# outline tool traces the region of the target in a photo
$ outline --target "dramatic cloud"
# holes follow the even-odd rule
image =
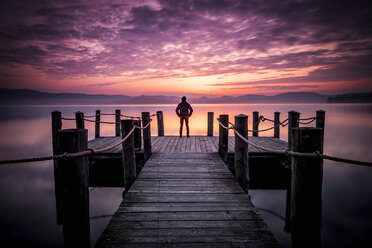
[[[189,82],[193,92],[203,91],[222,93],[220,86],[232,81],[230,93],[238,93],[243,90],[233,83],[244,81],[248,84],[290,84],[297,83],[302,87],[273,87],[272,91],[311,88],[316,86],[303,87],[305,83],[315,83],[324,91],[338,89],[333,85],[330,89],[329,82],[348,81],[357,89],[365,89],[365,84],[360,85],[358,80],[370,80],[372,76],[372,9],[371,1],[291,0],[278,1],[270,0],[212,0],[178,1],[169,0],[125,1],[41,1],[5,1],[0,11],[0,85],[11,87],[8,82],[16,82],[17,87],[28,87],[25,79],[21,82],[8,74],[13,70],[19,71],[24,67],[43,76],[44,85],[35,86],[41,88],[58,89],[63,85],[70,89],[74,89],[83,79],[92,86],[114,91],[130,87],[141,92],[150,82],[152,91],[157,84],[162,92],[169,86],[169,91],[178,92],[177,88]],[[99,84],[103,81],[118,82],[114,84]],[[270,92],[269,87],[265,86],[259,90]]]

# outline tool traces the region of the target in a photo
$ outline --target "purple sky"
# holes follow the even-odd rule
[[[372,90],[372,1],[285,0],[225,1],[220,0],[198,1],[153,0],[143,1],[65,1],[13,0],[1,2],[0,18],[0,87],[34,89],[53,92],[76,92],[135,95],[144,94],[162,94],[175,95],[185,93],[196,95],[248,94],[252,93],[271,94],[290,91],[312,91],[329,94]]]

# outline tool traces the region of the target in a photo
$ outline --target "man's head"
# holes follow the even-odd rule
[[[184,95],[181,99],[182,101],[186,101],[186,97]]]

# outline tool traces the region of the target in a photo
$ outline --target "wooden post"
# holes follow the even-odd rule
[[[142,141],[141,129],[136,128],[134,132],[134,145],[135,149],[140,151],[141,149],[142,142],[141,139]],[[134,120],[134,125],[139,126],[137,127],[141,127],[141,121],[139,120]]]
[[[136,174],[136,163],[135,159],[134,140],[134,134],[132,133],[127,140],[125,140],[122,144],[122,157],[123,161],[124,181],[125,191],[127,192],[135,179],[137,175]],[[127,135],[132,129],[134,127],[133,120],[129,119],[125,120],[121,120],[121,128],[122,138],[126,137]]]
[[[84,129],[85,128],[84,123],[84,113],[79,111],[77,112],[75,112],[76,126],[76,128],[79,128]]]
[[[55,189],[56,211],[57,223],[58,225],[62,224],[62,219],[61,213],[62,215],[61,200],[61,186],[60,169],[58,164],[58,160],[53,160],[54,166],[54,175]],[[58,131],[61,130],[62,126],[61,113],[60,111],[55,111],[51,113],[52,123],[52,143],[53,155],[57,155],[58,153]]]
[[[252,136],[258,137],[258,130],[257,132],[259,125],[259,113],[258,111],[254,111],[253,114],[253,131]]]
[[[101,112],[100,110],[96,110],[95,128],[95,138],[99,138],[100,136],[100,124],[101,116]]]
[[[299,123],[300,113],[297,112],[293,110],[292,110],[288,112],[288,146],[290,149],[291,145],[291,129],[294,128],[299,127]]]
[[[239,182],[246,193],[248,193],[249,174],[248,165],[248,144],[244,141],[235,133],[235,166],[236,178]],[[235,117],[235,130],[245,138],[248,139],[248,116],[241,114],[236,116]]]
[[[228,131],[230,130],[223,128],[220,124],[219,126],[219,154],[221,158],[225,163],[227,162],[228,146]],[[228,127],[229,123],[228,122],[228,115],[220,115],[219,118],[220,121],[223,126]]]
[[[89,177],[88,156],[83,157],[67,159],[60,159],[58,162],[61,170],[62,200],[62,217],[64,241],[64,247],[90,247],[90,227],[89,204]],[[88,150],[88,133],[86,129],[67,129],[58,131],[59,155],[65,152],[72,153]]]
[[[213,126],[214,112],[208,112],[208,128],[207,135],[209,136],[213,136]]]
[[[115,136],[119,137],[120,135],[120,127],[121,113],[120,109],[116,109],[118,110],[115,110]]]
[[[292,174],[291,185],[292,183],[291,200],[292,243],[292,247],[321,247],[321,236],[322,190],[323,168],[323,160],[319,157],[306,157],[292,156]],[[308,153],[319,152],[323,150],[322,135],[322,128],[304,127],[306,128],[293,128],[291,138],[291,149],[297,152]]]
[[[275,112],[274,115],[274,138],[280,138],[280,112]]]
[[[144,152],[144,160],[147,161],[151,155],[152,154],[151,135],[151,124],[145,129],[143,129],[143,134]],[[142,122],[144,128],[150,121],[150,113],[148,112],[142,112]]]
[[[316,126],[317,128],[321,128],[322,130],[322,143],[324,143],[324,136],[325,120],[325,111],[323,110],[320,110],[316,111]],[[320,151],[323,152],[323,151],[324,150]]]
[[[158,132],[158,136],[164,136],[164,128],[163,113],[162,111],[157,111],[156,116],[157,114],[157,118]]]

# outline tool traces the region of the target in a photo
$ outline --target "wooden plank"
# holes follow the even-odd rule
[[[217,153],[191,153],[193,143],[192,138],[182,140],[177,137],[174,141],[175,146],[179,153],[154,153],[149,160],[125,197],[103,234],[97,242],[96,247],[219,247],[280,247],[275,239],[250,201],[249,196],[245,194],[221,160]],[[214,140],[201,137],[195,137],[195,152],[198,143],[203,144],[203,151],[212,150]],[[164,144],[160,150],[168,150],[168,144]]]

